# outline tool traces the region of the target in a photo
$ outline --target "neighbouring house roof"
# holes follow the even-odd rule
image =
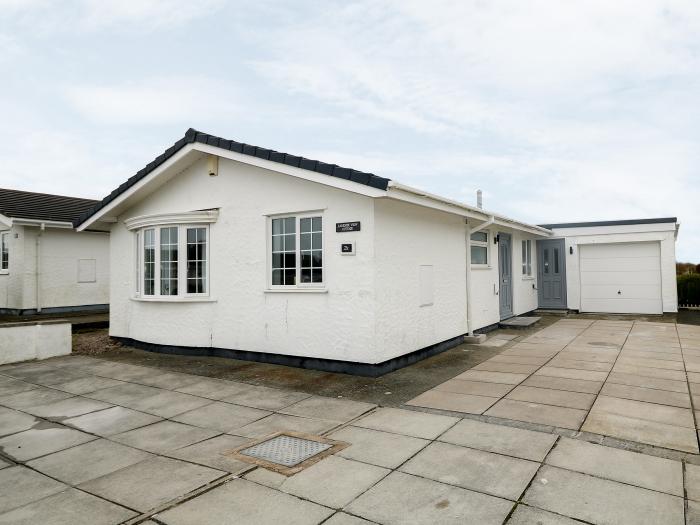
[[[539,226],[547,229],[564,228],[590,227],[609,226],[634,225],[667,223],[677,223],[677,217],[668,217],[666,218],[658,218],[636,219],[622,220],[600,221],[565,223],[549,224],[540,224]]]
[[[186,131],[185,135],[164,152],[143,168],[90,209],[80,214],[74,221],[74,225],[78,226],[161,165],[189,143],[200,143],[290,166],[303,169],[354,182],[386,191],[390,180],[376,175],[340,166],[251,145],[215,136],[191,128]]]
[[[98,201],[90,199],[6,189],[0,188],[0,214],[10,218],[66,222],[71,223],[88,210],[92,208]]]

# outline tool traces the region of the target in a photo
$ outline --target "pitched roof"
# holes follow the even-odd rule
[[[387,189],[390,179],[377,176],[373,174],[322,162],[226,139],[198,131],[191,128],[186,131],[185,135],[164,152],[96,204],[93,208],[83,213],[74,221],[74,225],[78,226],[129,188],[145,177],[188,144],[195,143],[202,143],[238,153],[286,165],[324,174],[330,176],[351,181],[383,190]]]
[[[619,220],[603,221],[581,222],[568,223],[546,224],[540,224],[539,226],[549,229],[560,228],[592,227],[605,226],[635,225],[648,224],[671,223],[677,223],[677,217],[668,217],[666,218],[655,218],[639,219]]]
[[[79,216],[94,206],[99,201],[95,200],[64,196],[7,189],[0,188],[0,214],[8,217],[52,221],[72,222]]]

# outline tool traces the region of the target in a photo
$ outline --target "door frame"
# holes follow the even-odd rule
[[[498,232],[498,268],[499,290],[499,315],[500,321],[514,316],[513,293],[513,249],[512,236],[510,233]],[[501,256],[501,243],[506,241],[508,245],[509,261],[510,265],[508,293],[510,307],[510,311],[504,313],[502,306],[502,295],[503,291],[502,287],[503,277],[503,262]]]
[[[559,309],[566,310],[568,307],[568,295],[566,259],[566,247],[564,237],[557,239],[541,239],[536,241],[537,265],[537,278],[538,300],[538,308],[549,309]],[[545,244],[559,244],[561,248],[561,257],[560,257],[562,285],[562,306],[542,306],[544,289],[542,285],[543,275],[543,252]]]

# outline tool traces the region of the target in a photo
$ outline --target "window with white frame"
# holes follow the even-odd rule
[[[136,292],[143,297],[163,297],[172,298],[207,295],[208,291],[208,227],[199,225],[163,225],[144,228],[135,235],[139,246],[137,257],[137,281]]]
[[[9,248],[10,232],[2,232],[0,235],[0,271],[7,272],[9,271]]]
[[[531,244],[531,240],[522,240],[522,272],[523,276],[532,276],[532,259]]]
[[[324,282],[323,269],[323,238],[322,217],[317,215],[277,217],[271,219],[271,272],[270,283],[272,287],[309,286],[322,286]]]
[[[471,245],[471,263],[474,265],[486,265],[489,263],[488,258],[488,232],[479,231],[473,233],[470,235]]]

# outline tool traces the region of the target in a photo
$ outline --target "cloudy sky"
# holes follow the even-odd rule
[[[193,127],[213,134],[371,172],[473,204],[475,191],[481,187],[487,208],[531,222],[545,222],[679,216],[678,259],[700,261],[700,2],[642,0],[568,2],[531,0],[493,1],[382,0],[229,2],[222,0],[0,0],[0,186],[101,198]]]

